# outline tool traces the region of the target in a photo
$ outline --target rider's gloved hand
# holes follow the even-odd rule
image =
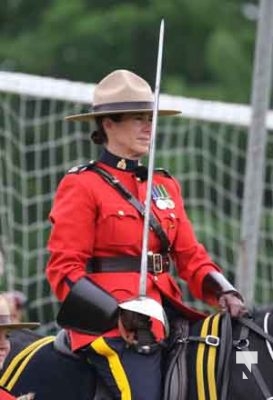
[[[203,296],[206,301],[210,304],[219,306],[221,312],[229,312],[231,316],[239,318],[248,313],[246,306],[242,297],[233,285],[225,278],[223,274],[217,271],[213,271],[206,275],[203,281]]]
[[[141,336],[143,336],[143,331],[150,332],[151,328],[151,317],[135,312],[128,310],[121,309],[119,315],[118,322],[118,326],[120,333],[121,337],[129,344],[135,344],[139,343],[140,338],[138,337],[141,331]]]
[[[220,311],[225,312],[229,312],[232,317],[240,318],[241,317],[247,313],[248,311],[241,297],[238,293],[239,292],[230,292],[228,293],[224,293],[219,297],[219,301],[218,301],[220,309]]]
[[[136,342],[136,334],[135,330],[131,329],[128,328],[126,323],[124,323],[124,318],[120,315],[119,314],[118,323],[118,329],[119,327],[120,336],[130,345],[135,344]]]

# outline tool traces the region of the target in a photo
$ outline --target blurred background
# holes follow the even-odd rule
[[[97,0],[1,0],[0,6],[0,290],[19,291],[25,296],[24,313],[25,318],[42,322],[42,332],[56,332],[55,317],[59,307],[46,282],[44,270],[48,256],[46,245],[50,229],[48,215],[57,184],[69,168],[97,157],[99,150],[89,143],[93,124],[64,122],[65,115],[89,110],[95,83],[114,69],[125,68],[137,73],[154,85],[160,18],[166,21],[160,103],[164,107],[182,110],[182,117],[159,120],[156,157],[156,165],[166,168],[180,180],[187,210],[192,220],[199,240],[204,243],[213,258],[223,269],[226,275],[242,292],[250,304],[265,304],[273,302],[273,212],[273,112],[269,110],[272,103],[272,41],[273,9],[271,0],[144,0],[127,1]],[[183,281],[179,281],[185,293],[185,300],[199,308],[204,308],[203,304],[193,300]]]
[[[0,4],[0,69],[95,83],[113,69],[124,68],[134,70],[150,82],[154,81],[156,45],[159,21],[163,16],[166,23],[166,34],[163,69],[162,91],[171,94],[208,99],[248,103],[250,95],[254,45],[258,12],[258,1],[234,0],[126,0],[39,0],[2,0]]]

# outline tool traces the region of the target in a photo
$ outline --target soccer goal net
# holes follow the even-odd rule
[[[5,260],[2,288],[22,290],[29,299],[28,319],[41,321],[45,332],[54,331],[56,327],[54,321],[59,305],[50,290],[44,273],[48,255],[46,247],[50,227],[48,215],[55,190],[59,181],[69,168],[97,157],[99,149],[90,142],[91,125],[78,122],[74,123],[63,121],[66,115],[89,110],[94,85],[14,73],[0,72],[0,167],[1,171],[0,204],[0,238]],[[161,107],[182,110],[181,117],[159,118],[156,157],[155,164],[168,170],[181,181],[186,208],[194,225],[197,237],[203,242],[214,260],[223,268],[227,277],[233,282],[237,260],[239,243],[248,129],[250,121],[250,110],[248,106],[205,101],[170,96],[161,94],[160,101]],[[249,278],[255,281],[255,302],[266,303],[273,300],[273,244],[272,240],[273,224],[272,206],[273,202],[273,115],[269,113],[267,123],[269,131],[267,147],[262,215],[260,224],[257,275]],[[186,293],[186,301],[203,308],[202,303],[193,301],[184,283],[180,282]]]

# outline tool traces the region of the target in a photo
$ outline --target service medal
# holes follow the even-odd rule
[[[152,197],[158,209],[159,208],[161,210],[169,209],[173,209],[175,207],[175,203],[174,202],[170,197],[164,185],[161,184],[153,186],[152,191]]]
[[[156,203],[157,208],[160,208],[158,209],[163,210],[167,209],[167,204],[165,199],[160,198],[158,199],[157,199],[155,203]]]
[[[167,199],[166,200],[167,208],[169,209],[173,209],[175,208],[175,204],[173,200],[169,198]]]

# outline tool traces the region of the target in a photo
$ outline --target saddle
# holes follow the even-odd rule
[[[232,333],[231,322],[229,314],[218,314],[209,316],[200,322],[192,324],[187,320],[180,317],[174,320],[171,325],[171,334],[166,347],[166,361],[164,370],[165,378],[163,400],[187,400],[189,393],[189,386],[191,389],[191,398],[200,398],[208,400],[226,400],[229,381],[229,364],[232,347]],[[68,336],[66,330],[61,330],[56,337],[54,343],[55,350],[66,356],[81,360],[79,355],[71,351]],[[111,400],[111,397],[102,383],[98,380],[96,391],[95,400]]]
[[[189,321],[179,318],[174,321],[172,325],[171,334],[167,350],[167,362],[165,376],[165,383],[163,400],[184,400],[188,399],[190,388],[190,398],[213,400],[226,400],[229,381],[229,366],[232,347],[231,321],[229,314],[216,314],[210,316],[198,323],[190,324]]]
[[[216,314],[196,323],[191,324],[186,320],[179,318],[174,320],[171,325],[171,333],[162,360],[167,360],[165,366],[165,384],[163,400],[186,400],[189,395],[191,399],[219,400],[226,400],[229,378],[229,361],[232,345],[231,322],[228,314]],[[66,330],[61,330],[56,337],[45,337],[35,341],[15,356],[1,378],[0,383],[9,390],[13,388],[21,373],[38,351],[48,344],[52,343],[54,349],[61,354],[80,363],[84,363],[80,355],[71,351],[69,339]],[[96,378],[97,385],[94,400],[112,400],[106,388]]]

